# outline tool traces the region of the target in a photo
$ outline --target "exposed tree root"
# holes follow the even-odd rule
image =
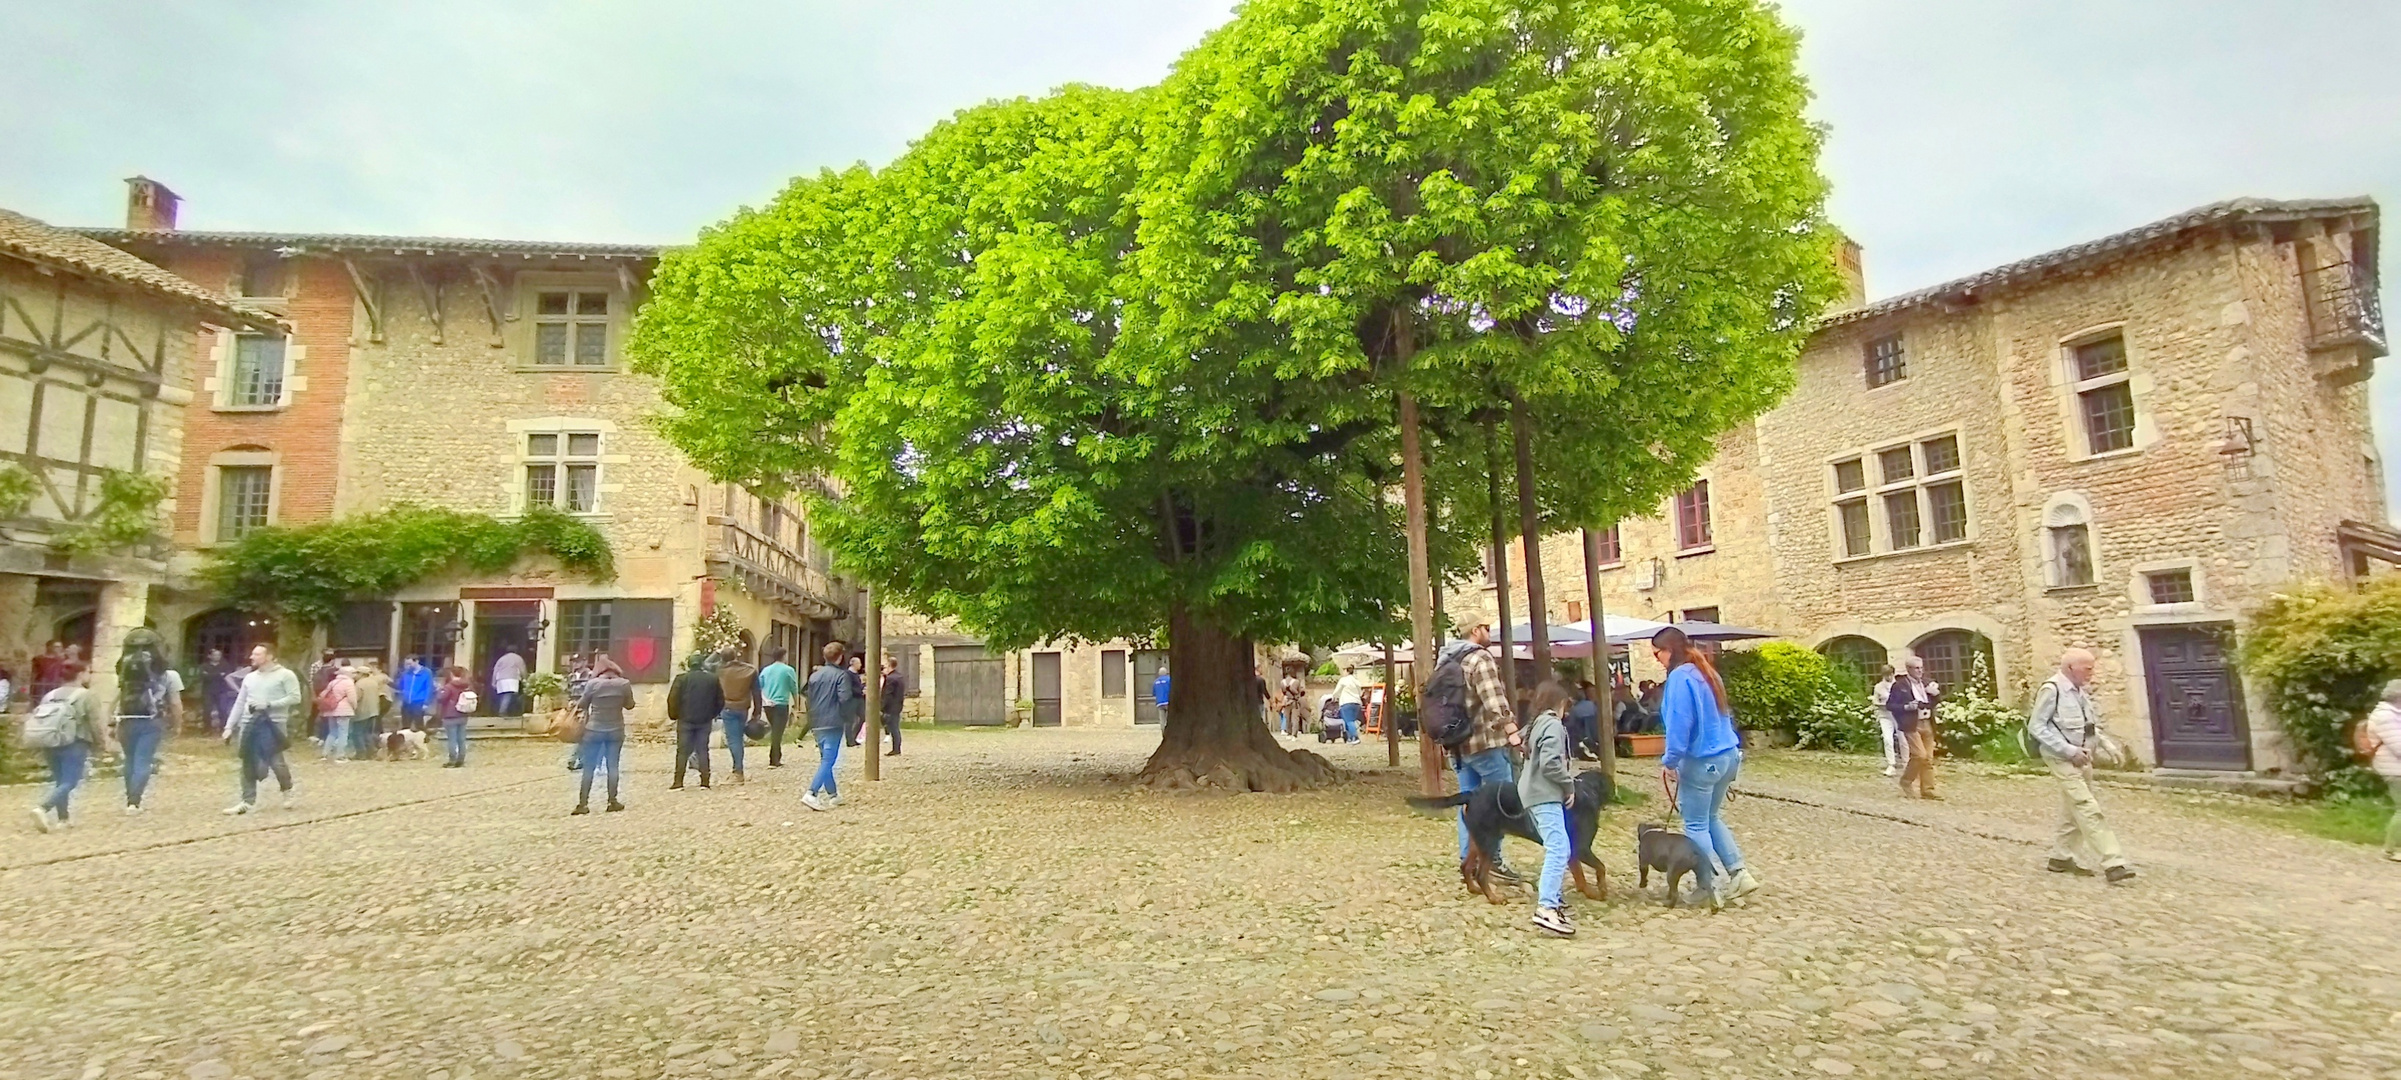
[[[1305,749],[1285,749],[1259,724],[1256,737],[1243,739],[1231,745],[1213,742],[1196,745],[1164,741],[1135,779],[1142,786],[1162,791],[1290,792],[1327,787],[1340,781],[1343,774],[1320,755]]]

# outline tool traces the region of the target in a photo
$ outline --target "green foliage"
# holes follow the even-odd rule
[[[2352,729],[2374,705],[2387,681],[2401,676],[2401,576],[2381,576],[2353,591],[2318,585],[2275,596],[2251,613],[2241,659],[2248,674],[2259,681],[2301,768],[2316,778],[2324,791],[2337,796],[2371,796],[2383,787],[2371,771],[2358,764],[2350,753]]]
[[[158,507],[172,487],[167,479],[112,469],[103,473],[98,488],[97,505],[90,514],[63,527],[51,541],[56,549],[76,554],[119,552],[148,545],[160,539]]]
[[[1714,435],[1767,409],[1791,384],[1793,358],[1834,280],[1794,35],[1756,0],[1252,0],[1153,88],[1130,93],[1084,87],[962,111],[887,167],[800,178],[766,209],[743,211],[663,262],[629,348],[636,368],[662,377],[668,437],[714,475],[772,490],[800,487],[842,564],[919,611],[952,617],[1000,647],[1052,637],[1152,636],[1172,621],[1243,639],[1331,641],[1397,636],[1407,574],[1396,505],[1396,400],[1409,391],[1426,404],[1437,573],[1466,573],[1482,540],[1485,426],[1506,402],[1522,401],[1536,428],[1541,510],[1553,523],[1603,522],[1652,509],[1710,456]]]
[[[745,628],[729,607],[721,604],[712,608],[695,626],[695,650],[712,656],[728,648],[739,650],[745,649],[744,636]]]
[[[613,557],[605,539],[593,526],[553,510],[537,508],[515,521],[452,510],[402,504],[374,513],[309,525],[260,529],[231,546],[211,550],[201,578],[215,591],[243,610],[274,616],[289,629],[329,622],[346,600],[386,597],[409,585],[453,570],[490,575],[506,570],[528,555],[550,555],[565,569],[598,581],[614,577]]]
[[[1737,722],[1748,728],[1791,732],[1798,748],[1861,752],[1877,749],[1880,739],[1871,706],[1862,695],[1845,685],[1834,665],[1817,653],[1787,642],[1769,641],[1754,649],[1723,652],[1718,664]]]
[[[566,688],[565,678],[554,672],[538,672],[527,675],[523,681],[523,691],[531,698],[538,701],[550,701],[562,698]]]
[[[1955,755],[1966,756],[1973,754],[1977,747],[1995,739],[2015,739],[2015,731],[2023,727],[2026,719],[2025,711],[2001,703],[1994,699],[1975,692],[1972,686],[1968,691],[1944,699],[1936,708],[1936,736],[1946,751]]]
[[[31,506],[38,489],[38,481],[31,471],[16,462],[0,462],[0,519],[12,518],[24,514]]]
[[[1312,672],[1313,676],[1330,677],[1338,677],[1341,673],[1338,664],[1333,660],[1329,659],[1316,667]]]

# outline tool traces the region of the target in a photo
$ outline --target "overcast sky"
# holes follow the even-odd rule
[[[143,172],[185,195],[184,227],[672,243],[818,167],[885,162],[936,119],[987,98],[1039,93],[1065,82],[1143,85],[1232,9],[1226,0],[692,0],[676,4],[561,2],[51,0],[0,15],[0,204],[60,224],[120,224],[123,177]],[[1866,248],[1871,294],[1890,295],[2238,195],[2289,198],[2369,195],[2401,208],[2401,84],[2383,73],[2401,49],[2401,1],[2382,0],[1790,0],[1829,144],[1834,218]],[[2396,492],[2401,492],[2401,376],[2379,373],[2377,418]]]

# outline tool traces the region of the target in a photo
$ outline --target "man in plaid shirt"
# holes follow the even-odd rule
[[[1469,706],[1478,721],[1474,731],[1456,752],[1460,791],[1469,793],[1486,784],[1514,784],[1509,743],[1518,726],[1495,656],[1490,652],[1490,626],[1478,624],[1469,628],[1467,640],[1454,643],[1440,654],[1439,663],[1458,657],[1467,686]],[[1470,843],[1463,807],[1459,825],[1459,859],[1466,860]],[[1496,850],[1496,872],[1512,881],[1522,879],[1499,858]]]

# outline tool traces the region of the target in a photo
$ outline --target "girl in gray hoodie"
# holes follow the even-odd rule
[[[1544,856],[1538,887],[1538,906],[1532,921],[1537,928],[1561,936],[1573,936],[1574,927],[1563,897],[1563,883],[1572,853],[1565,810],[1572,803],[1574,774],[1569,758],[1569,738],[1563,717],[1571,706],[1571,697],[1557,681],[1545,681],[1534,691],[1526,711],[1535,718],[1512,739],[1521,742],[1528,758],[1517,782],[1520,799],[1541,840]]]

